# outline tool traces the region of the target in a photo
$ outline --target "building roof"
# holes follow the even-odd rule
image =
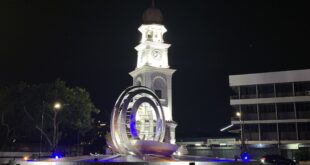
[[[251,74],[233,75],[229,75],[229,85],[232,86],[252,85],[259,84],[267,84],[278,83],[293,82],[310,81],[310,69],[305,69],[303,70],[297,70],[283,71],[275,72],[257,73]]]

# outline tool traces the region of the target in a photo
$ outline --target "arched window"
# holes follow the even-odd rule
[[[135,86],[141,86],[142,84],[142,78],[140,76],[136,78],[135,81]]]
[[[147,34],[147,41],[151,41],[153,37],[153,32],[152,31],[148,31]]]
[[[157,78],[153,79],[153,89],[155,93],[160,99],[164,99],[167,100],[167,85],[165,79],[161,77],[155,77]]]

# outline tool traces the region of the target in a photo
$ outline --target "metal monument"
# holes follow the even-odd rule
[[[163,143],[165,135],[165,126],[166,128],[165,118],[161,104],[159,99],[154,92],[150,89],[146,87],[142,86],[133,86],[124,90],[119,97],[116,102],[112,113],[110,127],[111,125],[111,135],[113,144],[117,152],[121,154],[141,155],[150,154],[164,155],[166,156],[170,155],[177,150],[177,146],[173,144],[167,143]]]

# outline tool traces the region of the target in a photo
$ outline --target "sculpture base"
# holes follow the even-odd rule
[[[178,147],[177,145],[168,143],[159,142],[155,141],[141,140],[136,140],[138,141],[134,141],[133,144],[138,153],[142,155],[151,154],[165,156],[171,156],[176,150],[177,152]]]

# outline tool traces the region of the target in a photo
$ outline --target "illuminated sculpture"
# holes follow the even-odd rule
[[[119,97],[116,102],[112,113],[111,122],[111,135],[114,146],[117,151],[122,154],[128,154],[141,155],[148,154],[171,155],[177,148],[177,146],[172,144],[166,143],[162,143],[165,135],[165,129],[166,125],[163,110],[159,100],[155,93],[151,89],[141,86],[132,86],[123,91]]]

